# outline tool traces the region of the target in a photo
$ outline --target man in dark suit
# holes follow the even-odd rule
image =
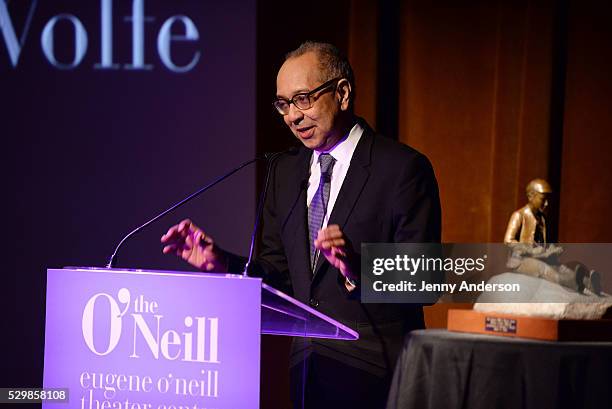
[[[288,55],[277,76],[277,98],[273,104],[302,146],[297,153],[284,154],[275,161],[272,172],[270,189],[264,209],[261,251],[250,271],[276,286],[286,287],[299,300],[358,331],[361,338],[357,341],[296,339],[292,348],[291,367],[292,398],[296,407],[328,407],[335,403],[366,408],[384,407],[395,362],[406,333],[424,326],[421,306],[412,304],[361,304],[360,299],[360,243],[391,242],[436,242],[440,240],[440,208],[437,185],[432,168],[426,157],[409,147],[377,135],[353,113],[354,87],[352,70],[347,60],[332,45],[307,42]],[[175,253],[201,270],[239,272],[245,261],[222,250],[203,231],[187,219],[172,228],[162,238],[165,253]],[[304,399],[299,398],[303,387],[305,391]]]

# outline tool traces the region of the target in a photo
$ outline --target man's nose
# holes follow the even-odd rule
[[[303,117],[303,112],[294,105],[296,104],[290,104],[289,107],[289,113],[287,114],[287,118],[289,122],[294,123],[299,123],[299,122]]]

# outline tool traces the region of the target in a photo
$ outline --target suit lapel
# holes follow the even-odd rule
[[[289,198],[291,200],[288,213],[284,219],[281,229],[284,237],[286,237],[285,243],[291,243],[291,247],[287,250],[287,255],[291,254],[294,256],[288,258],[296,261],[295,265],[305,265],[309,267],[303,270],[310,272],[310,264],[307,211],[306,188],[308,182],[310,166],[310,158],[313,152],[309,149],[301,148],[298,154],[299,156],[293,169],[288,169],[290,175],[293,175],[292,187]]]
[[[371,155],[371,149],[373,141],[373,131],[363,123],[364,131],[356,147],[352,157],[350,166],[342,185],[327,225],[338,224],[342,230],[343,230],[352,211],[369,177],[370,173],[368,168],[370,163]],[[320,270],[322,265],[327,261],[323,255],[319,255],[314,272],[315,277]]]

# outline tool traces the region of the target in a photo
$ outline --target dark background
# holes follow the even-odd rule
[[[0,80],[4,189],[4,224],[2,246],[6,261],[3,281],[2,386],[40,385],[42,370],[45,267],[72,264],[104,264],[114,244],[128,230],[219,173],[259,152],[285,149],[294,139],[271,108],[277,71],[285,53],[307,39],[331,41],[347,53],[356,73],[356,111],[376,129],[419,149],[431,159],[439,182],[443,212],[443,238],[445,242],[501,242],[510,212],[525,204],[524,187],[534,177],[548,178],[555,190],[549,221],[552,239],[562,242],[612,242],[612,167],[608,156],[612,149],[612,47],[612,11],[608,2],[591,0],[435,1],[314,0],[307,3],[244,2],[147,1],[144,8],[157,20],[147,25],[147,61],[155,66],[151,72],[96,71],[91,67],[99,58],[99,2],[47,2],[40,4],[17,69],[11,69],[4,45],[0,45]],[[254,211],[255,181],[262,181],[262,168],[256,175],[244,172],[174,216],[169,216],[129,243],[120,256],[120,265],[153,268],[188,268],[159,254],[158,238],[169,224],[187,214],[214,233],[223,246],[245,253]],[[49,17],[63,11],[78,15],[89,32],[90,44],[84,62],[73,71],[59,71],[48,64],[40,51],[40,32]],[[189,74],[172,74],[160,63],[154,43],[163,20],[176,13],[192,17],[201,34],[195,47],[202,52],[200,63]],[[262,407],[288,408],[287,357],[289,338],[264,336],[262,347]],[[118,17],[130,14],[131,1],[115,1],[116,61],[129,62],[131,49],[130,25]],[[427,307],[426,316],[429,327],[445,326],[447,305]],[[11,1],[8,7],[20,9],[23,2]],[[183,51],[189,56],[194,47],[187,45]]]
[[[3,223],[2,246],[4,257],[2,289],[3,310],[1,386],[42,385],[46,267],[104,266],[118,241],[132,229],[222,173],[255,156],[255,1],[204,2],[183,0],[170,2],[145,1],[145,15],[155,18],[145,24],[145,62],[152,67],[148,70],[129,70],[124,66],[132,60],[132,24],[123,18],[132,14],[132,1],[113,1],[114,60],[119,66],[119,70],[99,70],[94,67],[100,60],[100,3],[96,1],[38,1],[16,69],[11,65],[3,39],[0,48],[1,119],[3,194]],[[118,256],[118,267],[188,270],[189,266],[161,253],[160,237],[170,226],[188,215],[225,247],[240,254],[247,252],[255,207],[255,168],[251,166],[190,204],[156,223],[129,241]],[[48,62],[41,49],[41,32],[51,17],[62,13],[70,13],[80,19],[88,34],[88,50],[81,64],[72,70],[59,70]],[[201,53],[199,62],[189,73],[176,73],[163,66],[157,50],[157,35],[162,24],[173,15],[187,15],[199,30],[199,41],[173,45],[172,57],[177,64],[186,64],[196,51]],[[74,54],[73,27],[66,21],[58,22],[55,31],[55,48],[58,61],[71,62]],[[28,11],[35,3],[28,1],[7,2],[18,38],[23,31]],[[184,29],[178,23],[172,32],[180,35]]]

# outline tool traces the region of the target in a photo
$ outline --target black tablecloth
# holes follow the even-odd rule
[[[386,409],[445,409],[460,408],[471,409],[522,408],[529,409],[568,408],[598,408],[612,409],[612,342],[551,342],[449,332],[445,330],[420,330],[411,332],[398,359]]]

